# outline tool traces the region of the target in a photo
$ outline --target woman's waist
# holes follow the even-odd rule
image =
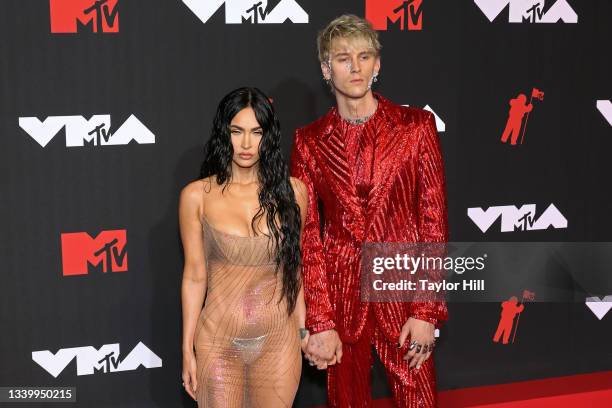
[[[264,335],[272,335],[276,333],[283,333],[292,328],[297,329],[297,320],[295,314],[290,315],[287,313],[286,304],[282,301],[281,304],[270,307],[256,308],[247,307],[243,308],[236,308],[229,306],[212,309],[205,306],[202,310],[200,316],[200,329],[206,333],[212,334],[216,337],[227,338],[249,338]]]

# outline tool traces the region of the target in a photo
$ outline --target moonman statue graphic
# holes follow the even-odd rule
[[[513,326],[515,316],[523,311],[524,307],[523,303],[517,306],[518,300],[516,296],[512,296],[506,301],[502,302],[501,306],[502,310],[500,320],[495,334],[492,340],[497,343],[503,334],[503,344],[508,344],[510,334],[511,334]]]
[[[527,99],[525,94],[520,93],[516,98],[509,100],[510,107],[508,120],[502,136],[501,141],[505,144],[511,134],[511,145],[516,145],[517,140],[521,130],[523,118],[525,114],[531,111],[533,107],[532,103],[526,104]]]

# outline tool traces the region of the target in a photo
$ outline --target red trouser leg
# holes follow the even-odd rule
[[[398,349],[396,344],[389,342],[380,329],[376,327],[373,334],[373,341],[375,349],[381,361],[385,368],[387,379],[392,390],[396,406],[402,408],[407,407],[411,408],[436,407],[437,403],[437,397],[433,359],[433,355],[421,365],[421,369],[409,368],[408,362],[404,361],[403,357],[407,352],[407,347],[402,347],[402,350]]]
[[[372,333],[374,329],[375,322],[372,309],[370,309],[365,327],[358,341],[354,344],[343,344],[343,354],[341,363],[328,367],[328,406],[336,408],[348,408],[371,407],[371,370],[373,362],[371,349],[372,339]]]

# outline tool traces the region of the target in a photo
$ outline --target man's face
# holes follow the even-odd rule
[[[331,79],[334,87],[336,91],[350,98],[360,98],[364,96],[369,92],[372,82],[373,76],[379,72],[380,68],[380,60],[370,42],[364,38],[337,38],[332,41],[332,45],[330,52],[329,60],[321,64],[321,66],[325,79]]]

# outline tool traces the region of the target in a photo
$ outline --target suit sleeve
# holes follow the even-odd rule
[[[418,189],[418,223],[419,241],[423,243],[437,243],[442,244],[448,242],[448,231],[446,186],[443,161],[439,139],[437,133],[433,114],[429,114],[424,125],[423,133],[419,142],[417,185]],[[440,323],[448,318],[447,307],[443,297],[431,294],[426,294],[421,301],[413,303],[411,316],[421,320],[428,321],[438,327]],[[434,244],[428,247],[429,256],[445,256],[445,245]],[[442,281],[444,270],[427,270],[429,281]]]
[[[304,144],[299,129],[295,135],[294,147],[291,156],[291,163],[290,167],[292,176],[301,180],[307,188],[308,196],[307,216],[302,233],[302,270],[304,286],[304,294],[306,306],[306,326],[312,334],[335,328],[335,324],[333,319],[334,313],[329,298],[328,289],[320,231],[320,222],[318,208],[318,196],[313,181],[310,163],[311,158]]]

